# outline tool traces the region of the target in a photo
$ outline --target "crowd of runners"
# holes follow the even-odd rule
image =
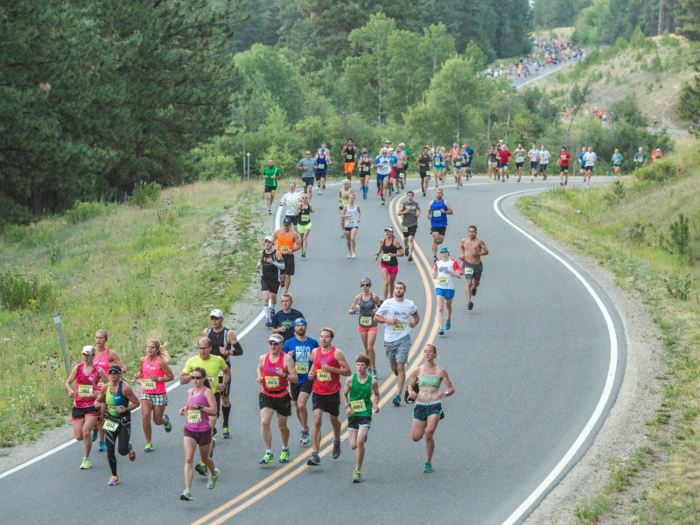
[[[560,63],[582,59],[584,54],[581,47],[570,42],[560,43],[555,39],[541,39],[534,36],[533,43],[535,48],[533,52],[506,65],[502,64],[487,68],[484,72],[485,76],[497,78],[504,76],[511,78],[526,78],[530,75],[537,75],[548,67],[555,66]]]

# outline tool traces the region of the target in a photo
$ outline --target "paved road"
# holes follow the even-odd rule
[[[183,487],[182,419],[175,412],[183,404],[187,389],[178,386],[170,394],[174,433],[155,432],[153,454],[140,453],[144,443],[137,415],[131,439],[139,452],[135,464],[119,457],[120,486],[108,487],[109,470],[105,455],[93,451],[93,469],[80,472],[81,447],[74,444],[22,470],[0,478],[0,504],[3,523],[74,523],[79,515],[107,519],[138,520],[151,525],[230,522],[245,523],[273,522],[323,524],[342,518],[336,514],[359,511],[376,523],[443,523],[494,524],[518,522],[547,491],[558,478],[580,457],[590,443],[586,430],[597,430],[615,397],[624,363],[624,328],[603,292],[579,269],[584,281],[500,217],[493,202],[503,195],[520,190],[546,187],[544,183],[490,184],[479,177],[460,190],[447,186],[446,197],[455,209],[444,243],[456,252],[469,224],[475,224],[490,250],[474,310],[468,313],[461,283],[456,297],[452,329],[443,338],[436,335],[434,291],[426,278],[430,248],[428,222],[421,218],[417,240],[423,255],[414,263],[400,262],[399,279],[407,284],[407,297],[415,301],[423,319],[414,333],[411,363],[416,363],[422,344],[433,339],[440,352],[439,363],[448,369],[457,393],[443,404],[447,415],[437,430],[433,474],[423,475],[424,444],[410,440],[411,408],[385,404],[373,422],[360,486],[350,482],[355,460],[345,439],[341,458],[332,461],[326,447],[321,468],[310,470],[304,464],[309,451],[298,443],[299,423],[290,417],[292,464],[261,467],[257,462],[264,452],[260,436],[255,371],[258,356],[267,350],[268,329],[257,323],[242,340],[245,355],[234,359],[232,439],[220,441],[214,457],[222,472],[218,488],[207,491],[205,479],[195,475],[193,503],[178,500]],[[335,343],[351,360],[361,349],[355,319],[346,313],[364,275],[373,279],[375,292],[381,292],[381,273],[373,257],[385,225],[395,224],[394,200],[381,207],[376,196],[360,203],[363,213],[356,260],[347,259],[339,223],[334,190],[312,200],[317,210],[307,259],[299,259],[291,290],[295,307],[307,316],[311,335],[324,325],[336,329]],[[610,312],[621,351],[611,368],[611,346],[606,319],[586,286],[592,287]],[[376,348],[384,403],[393,384],[380,343]],[[192,340],[209,321],[203,312],[202,326],[192,326]],[[273,445],[277,456],[281,447],[278,434],[273,429]],[[416,199],[424,207],[428,203],[430,196]],[[323,430],[327,440],[330,427],[326,419]],[[604,416],[591,422],[593,414]]]

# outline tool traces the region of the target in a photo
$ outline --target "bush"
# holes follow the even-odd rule
[[[55,292],[53,287],[48,279],[40,279],[35,276],[28,275],[22,267],[15,267],[14,271],[8,264],[0,275],[0,303],[2,307],[8,310],[16,310],[26,308],[37,311],[46,306],[52,304],[55,298]]]
[[[678,172],[672,159],[667,159],[659,162],[650,164],[644,167],[635,169],[634,173],[635,177],[641,181],[654,181],[658,183],[662,183],[675,178]]]
[[[76,200],[72,208],[65,213],[67,221],[71,224],[76,224],[81,223],[103,214],[105,210],[105,206],[99,203],[83,202]]]
[[[129,198],[129,203],[141,207],[157,202],[159,200],[161,188],[160,184],[153,182],[148,183],[141,181],[135,185],[132,195]]]

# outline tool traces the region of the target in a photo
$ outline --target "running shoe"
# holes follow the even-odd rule
[[[302,445],[309,445],[311,441],[310,434],[308,430],[304,431],[302,430],[301,434],[300,441]]]
[[[229,439],[230,437],[230,431],[229,427],[226,426],[222,428],[223,434],[223,438],[225,439]]]
[[[79,468],[84,470],[92,468],[91,467],[91,462],[89,458],[84,458],[82,461],[81,465]]]
[[[443,335],[445,334],[445,330],[441,328],[440,328],[438,332],[439,335]]]
[[[322,195],[322,190],[320,189],[319,188],[318,195]]]
[[[274,307],[270,307],[270,318],[274,317],[275,313],[275,309]]]
[[[409,262],[413,262],[413,258],[412,255],[409,255],[407,261]]]
[[[199,474],[205,477],[207,473],[207,469],[205,464],[201,462],[199,462],[194,468],[195,471]]]
[[[210,475],[208,479],[207,488],[209,489],[213,489],[217,486],[219,474],[220,472],[218,468],[215,468],[213,477]]]
[[[168,415],[164,415],[163,418],[166,422],[164,426],[166,433],[170,433],[172,430],[172,423],[171,423]]]
[[[320,466],[321,464],[321,460],[319,455],[317,454],[312,454],[312,455],[307,462],[307,466]]]
[[[427,462],[425,462],[423,472],[426,473],[431,473],[432,471],[432,467],[431,463]]]
[[[472,296],[475,296],[477,293],[477,289],[476,287],[472,287],[471,292]]]
[[[347,254],[347,258],[352,258],[352,252],[350,252]]]
[[[93,428],[91,437],[91,441],[94,442],[97,440],[98,434],[98,430],[97,428]]]
[[[302,257],[306,257],[306,252],[304,251],[302,251]]]
[[[450,330],[451,326],[451,320],[447,319],[449,320],[446,321],[445,330]]]
[[[352,481],[354,483],[360,483],[362,480],[360,471],[354,471]]]
[[[363,200],[367,200],[367,194],[363,194]]]
[[[272,324],[271,320],[268,319],[265,324],[266,327],[270,328],[272,325]]]
[[[401,401],[399,394],[395,395],[392,401],[393,404],[398,407],[399,405],[400,407]]]
[[[108,486],[115,486],[119,484],[119,481],[117,476],[111,476],[108,482]]]
[[[385,205],[385,201],[383,198],[381,204],[383,206]]]
[[[437,256],[435,254],[434,256],[434,262],[438,261],[437,260]]]
[[[378,196],[380,196],[380,191],[377,191],[376,194]]]
[[[379,378],[378,373],[376,368],[371,369],[373,370],[373,377],[378,380],[379,380]]]
[[[346,237],[346,233],[347,232],[343,231],[340,236],[342,238]]]
[[[262,464],[269,464],[274,462],[274,459],[273,454],[267,453],[266,453],[259,463]]]
[[[289,449],[283,449],[281,452],[279,460],[280,463],[289,463],[290,453]]]
[[[271,215],[272,214],[271,210],[268,210],[268,214]]]
[[[468,310],[473,310],[474,306],[473,302],[470,301],[468,304]]]
[[[154,450],[151,442],[148,442],[145,446],[143,450],[146,453],[154,452],[152,451]]]
[[[129,450],[128,454],[129,460],[133,462],[136,458],[136,453],[131,443],[129,443]]]
[[[334,459],[338,459],[341,453],[340,442],[341,441],[335,441],[334,439],[333,445],[332,458]]]
[[[435,188],[439,187],[438,186],[438,183],[436,181]]]
[[[351,258],[354,258],[352,259],[356,258],[356,256],[355,252],[351,252]]]
[[[106,444],[104,441],[100,441],[98,449],[98,452],[102,452],[106,451]]]
[[[405,256],[409,257],[410,256],[410,252],[409,248],[406,248],[405,251]]]
[[[425,197],[426,196],[426,192],[423,192],[423,196]]]
[[[180,497],[181,500],[186,501],[193,501],[193,496],[191,491],[186,489],[187,490],[184,490]]]

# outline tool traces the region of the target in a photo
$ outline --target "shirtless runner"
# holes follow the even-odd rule
[[[476,295],[479,286],[483,268],[481,257],[489,254],[489,250],[483,241],[476,236],[477,232],[476,226],[472,225],[468,227],[468,237],[463,239],[460,246],[460,258],[464,264],[464,272],[466,279],[466,296],[468,303],[468,309],[471,310],[475,307],[472,301],[472,296]]]

